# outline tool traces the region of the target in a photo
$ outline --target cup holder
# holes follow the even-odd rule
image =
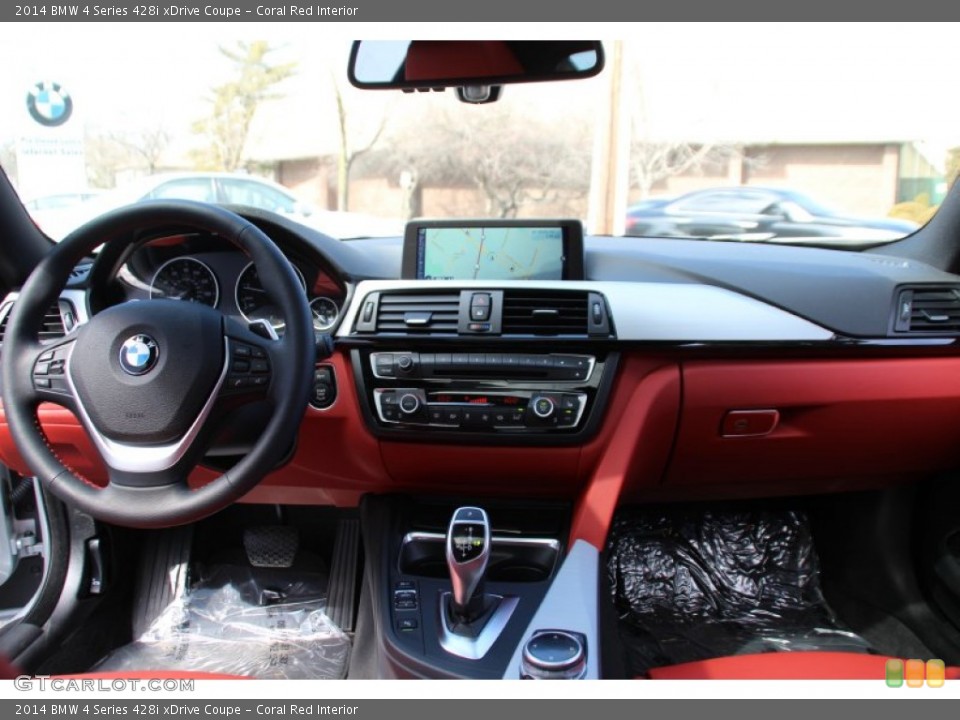
[[[488,581],[513,582],[539,582],[549,579],[553,573],[559,556],[560,542],[554,539],[542,538],[508,537],[494,535],[491,539],[491,552],[486,577]],[[445,556],[445,536],[439,533],[421,532],[411,532],[404,537],[399,555],[399,571],[404,575],[444,579],[449,577]]]

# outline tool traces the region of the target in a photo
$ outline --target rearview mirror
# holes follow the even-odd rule
[[[605,64],[602,44],[597,41],[426,41],[358,41],[353,44],[349,62],[349,80],[356,87],[368,89],[403,89],[407,90],[478,86],[497,86],[505,84],[562,80],[591,77],[599,73]]]

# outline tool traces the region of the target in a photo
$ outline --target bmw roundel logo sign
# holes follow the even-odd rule
[[[43,81],[35,84],[29,91],[27,95],[27,106],[30,116],[37,122],[46,127],[57,127],[67,122],[72,115],[73,107],[73,101],[69,93],[57,82]]]
[[[159,352],[156,341],[148,335],[140,334],[128,338],[121,346],[119,358],[121,368],[130,375],[143,375],[152,369],[158,360]]]

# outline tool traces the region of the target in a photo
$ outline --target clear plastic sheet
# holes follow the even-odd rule
[[[607,569],[620,619],[620,629],[633,673],[644,673],[647,668],[729,655],[775,651],[818,650],[870,652],[868,642],[842,627],[826,602],[819,586],[819,564],[805,515],[790,511],[762,511],[740,512],[679,509],[671,513],[622,515],[616,519],[610,537]]]
[[[326,576],[309,573],[291,573],[241,567],[219,566],[194,586],[186,596],[170,604],[138,640],[113,652],[96,667],[96,671],[166,670],[208,672],[240,675],[264,679],[340,679],[345,677],[350,653],[350,639],[324,614]]]

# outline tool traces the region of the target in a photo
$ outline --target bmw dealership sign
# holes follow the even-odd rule
[[[29,91],[27,95],[27,106],[30,116],[38,123],[46,127],[55,127],[65,124],[70,118],[73,111],[73,100],[58,82],[43,81],[35,84]]]
[[[16,147],[17,157],[17,184],[21,195],[27,198],[81,190],[87,186],[83,124],[77,113],[74,99],[63,83],[50,79],[37,79],[26,85],[25,101],[19,124]]]

